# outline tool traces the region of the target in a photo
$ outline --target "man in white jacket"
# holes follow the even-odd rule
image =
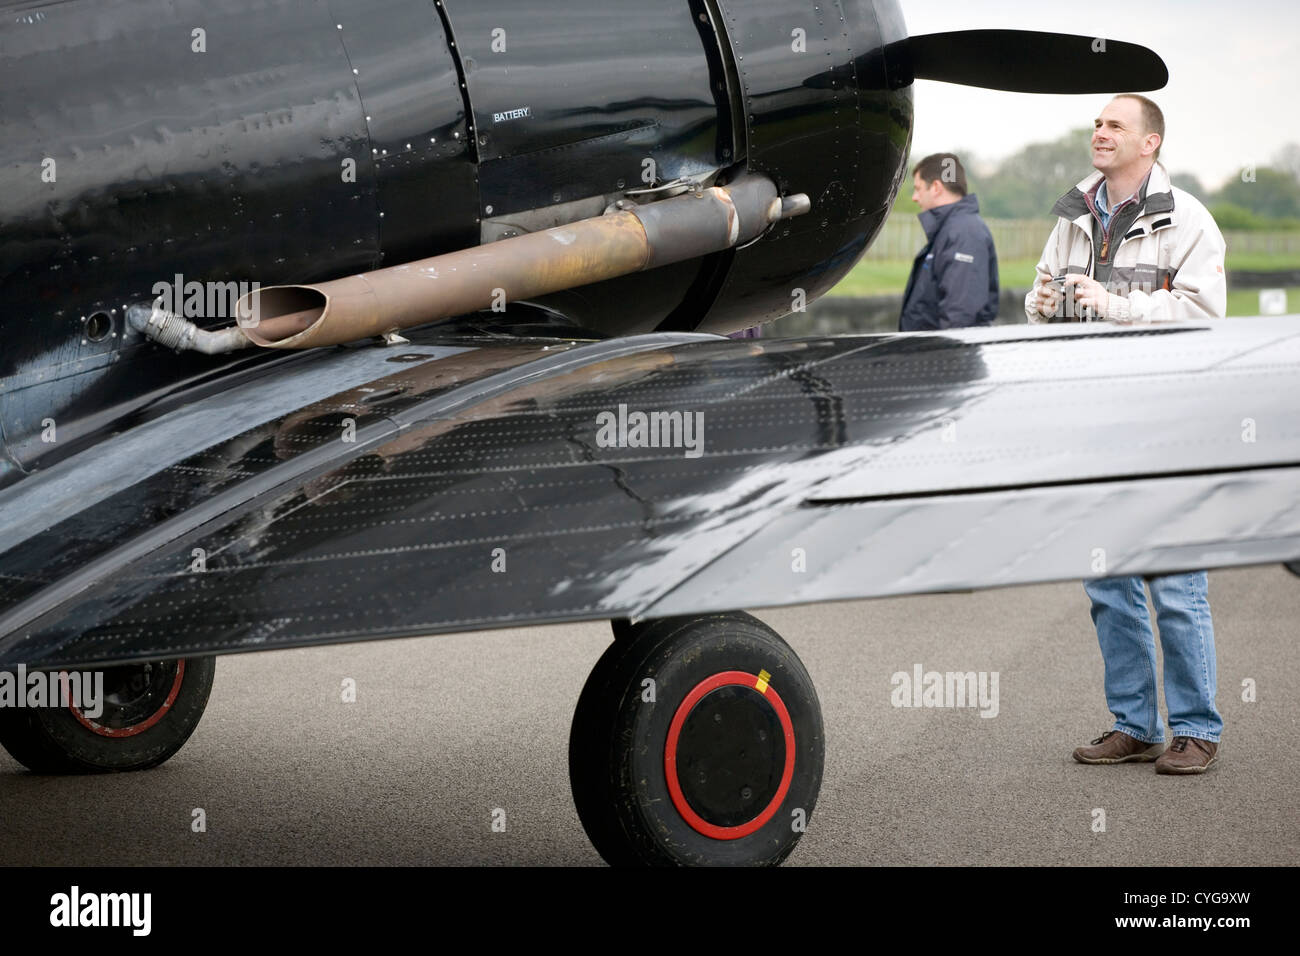
[[[1114,98],[1096,119],[1092,145],[1093,173],[1058,201],[1052,211],[1059,217],[1039,263],[1034,287],[1025,300],[1029,322],[1106,320],[1120,322],[1221,318],[1226,311],[1225,241],[1206,208],[1191,195],[1171,186],[1166,170],[1157,160],[1164,134],[1164,119],[1158,106],[1145,97],[1127,94]],[[1223,720],[1216,706],[1216,658],[1205,571],[1148,578],[1164,655],[1164,682],[1172,744],[1164,749],[1165,734],[1158,707],[1155,642],[1141,577],[1102,578],[1084,582],[1104,661],[1106,702],[1115,719],[1112,729],[1072,753],[1075,760],[1091,765],[1153,760],[1158,773],[1190,774],[1204,772],[1216,758]]]
[[[1158,107],[1145,96],[1121,95],[1111,101],[1096,120],[1091,156],[1096,171],[1060,199],[1051,211],[1059,217],[1038,264],[1034,286],[1025,301],[1029,322],[1093,320],[1138,321],[1221,318],[1226,312],[1225,240],[1210,214],[1194,196],[1171,185],[1165,167],[1157,162],[1165,123]],[[1063,274],[1065,291],[1052,281]]]

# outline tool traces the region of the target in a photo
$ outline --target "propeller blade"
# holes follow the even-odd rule
[[[917,78],[1013,92],[1081,94],[1150,91],[1166,86],[1169,72],[1162,59],[1153,51],[1141,45],[1114,40],[1056,33],[1010,30],[968,30],[913,36],[901,41],[899,55],[890,58],[895,66]]]

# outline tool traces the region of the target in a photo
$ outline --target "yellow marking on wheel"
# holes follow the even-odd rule
[[[771,675],[765,670],[760,670],[760,672],[755,687],[761,693],[765,694],[768,688]]]

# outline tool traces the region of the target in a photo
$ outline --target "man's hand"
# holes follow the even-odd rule
[[[1081,317],[1106,318],[1109,301],[1109,291],[1099,282],[1081,274],[1068,274],[1065,278],[1067,294],[1072,294],[1076,305],[1075,313]]]
[[[1036,294],[1036,309],[1045,318],[1050,318],[1057,315],[1063,295],[1053,283],[1049,282],[1040,286]]]

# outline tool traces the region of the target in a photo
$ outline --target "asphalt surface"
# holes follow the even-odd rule
[[[1271,567],[1211,573],[1210,592],[1218,649],[1219,703],[1226,725],[1219,761],[1201,777],[1156,776],[1150,764],[1099,767],[1074,764],[1069,751],[1108,728],[1099,652],[1079,583],[758,611],[796,648],[816,683],[824,710],[828,752],[820,800],[789,865],[897,864],[1294,865],[1300,861],[1300,654],[1300,579]],[[569,794],[566,760],[571,711],[588,672],[609,641],[606,624],[583,624],[222,657],[207,714],[184,750],[161,768],[137,774],[65,778],[32,776],[0,751],[0,864],[188,864],[600,864],[580,826]],[[891,704],[891,674],[926,670],[998,672],[998,716],[984,719],[978,709],[902,708]],[[341,702],[344,678],[357,682],[357,702]],[[193,809],[205,811],[207,832],[192,832]],[[1256,701],[1241,699],[1245,679],[1256,682]],[[505,831],[492,830],[495,809],[504,810]],[[1095,832],[1096,808],[1105,811],[1105,832]]]

